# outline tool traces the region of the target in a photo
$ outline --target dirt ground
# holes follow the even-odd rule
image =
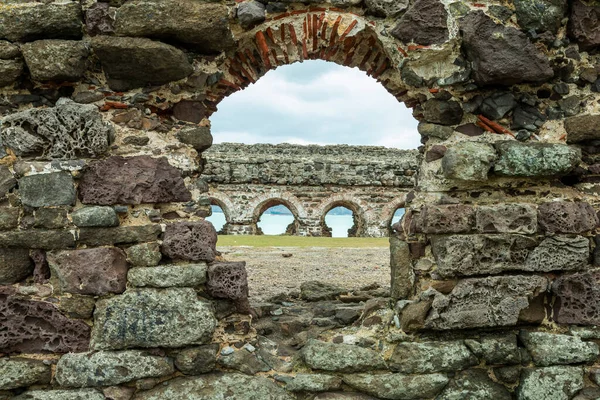
[[[389,247],[359,248],[287,247],[268,247],[224,246],[216,248],[221,252],[224,259],[228,261],[246,261],[248,274],[250,297],[251,301],[256,302],[263,301],[282,292],[287,294],[299,291],[301,283],[313,280],[334,284],[349,289],[357,289],[375,283],[385,287],[389,287],[390,276],[389,263]]]

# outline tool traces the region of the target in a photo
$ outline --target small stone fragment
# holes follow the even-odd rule
[[[547,31],[556,33],[561,26],[561,22],[567,9],[567,3],[562,0],[515,0],[514,2],[518,23],[525,31],[531,31],[541,33]]]
[[[436,124],[447,125],[453,125],[458,124],[461,122],[463,115],[463,111],[459,103],[455,101],[447,101],[439,100],[434,98],[426,101],[423,105],[424,113],[424,117],[427,122]]]
[[[402,12],[408,8],[409,4],[409,0],[365,0],[365,5],[369,13],[374,16],[383,18],[388,17],[395,17]]]
[[[207,149],[210,148],[213,142],[213,138],[210,131],[210,127],[196,126],[192,127],[187,127],[183,128],[177,133],[177,137],[180,142],[190,145],[199,152],[202,152]]]
[[[595,115],[589,115],[575,116],[565,119],[565,128],[567,132],[567,143],[577,143],[585,141],[600,139],[600,114]]]
[[[508,335],[496,336],[497,335],[486,336],[476,339],[465,339],[466,346],[479,358],[483,360],[488,364],[496,364],[500,365],[505,364],[519,364],[521,361],[521,357],[520,350],[517,344],[517,336],[513,334],[506,334]]]
[[[347,290],[338,286],[319,281],[309,281],[307,282],[303,282],[300,287],[301,292],[300,297],[307,301],[312,301],[333,300],[339,295],[347,292]]]

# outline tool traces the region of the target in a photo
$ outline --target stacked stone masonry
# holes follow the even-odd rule
[[[27,1],[5,0],[0,7],[0,399],[84,400],[218,400],[458,399],[583,400],[600,398],[600,233],[598,215],[600,204],[600,4],[591,0],[442,1],[438,0],[348,0],[201,2],[194,0]],[[238,92],[279,66],[315,58],[362,70],[414,111],[423,145],[413,152],[343,147],[310,148],[311,156],[291,146],[211,146],[210,118],[223,98]],[[363,234],[390,234],[390,288],[365,287],[353,291],[316,282],[303,283],[300,296],[257,303],[249,299],[244,263],[230,263],[216,251],[217,232],[204,219],[212,202],[233,210],[234,200],[216,196],[220,184],[235,186],[257,202],[240,204],[248,214],[229,223],[251,231],[255,212],[277,200],[312,222],[296,226],[296,234],[319,234],[318,205],[363,203]],[[408,212],[391,233],[385,217],[402,205]],[[312,214],[290,196],[315,201]],[[360,199],[368,189],[378,201]],[[354,163],[340,163],[359,154]]]

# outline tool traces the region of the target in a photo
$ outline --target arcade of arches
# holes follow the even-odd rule
[[[600,185],[600,5],[594,0],[455,0],[317,0],[308,2],[160,0],[50,1],[7,0],[0,5],[0,349],[0,399],[72,400],[151,399],[195,400],[454,399],[580,400],[600,398],[600,245],[598,216]],[[422,140],[413,174],[391,174],[381,193],[404,188],[406,213],[390,237],[390,292],[372,287],[350,292],[315,281],[303,287],[299,299],[275,298],[266,303],[249,304],[245,265],[217,254],[215,228],[204,220],[211,204],[203,154],[212,144],[209,118],[223,98],[252,84],[272,68],[310,58],[358,68],[378,80],[393,96],[414,110]],[[341,184],[344,176],[332,169],[314,173],[314,187]],[[224,164],[212,179],[241,179]],[[309,211],[280,194],[299,218]],[[370,179],[369,168],[357,168],[350,177]],[[368,205],[356,202],[369,215]]]

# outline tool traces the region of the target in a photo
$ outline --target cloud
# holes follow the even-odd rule
[[[406,148],[416,148],[419,144],[419,136],[416,130],[416,122],[407,108],[387,92],[381,85],[361,71],[322,61],[308,61],[282,67],[268,73],[255,84],[223,100],[219,106],[219,111],[211,117],[213,134],[216,142],[230,141],[248,143],[262,143],[333,144],[338,143],[372,145]]]

